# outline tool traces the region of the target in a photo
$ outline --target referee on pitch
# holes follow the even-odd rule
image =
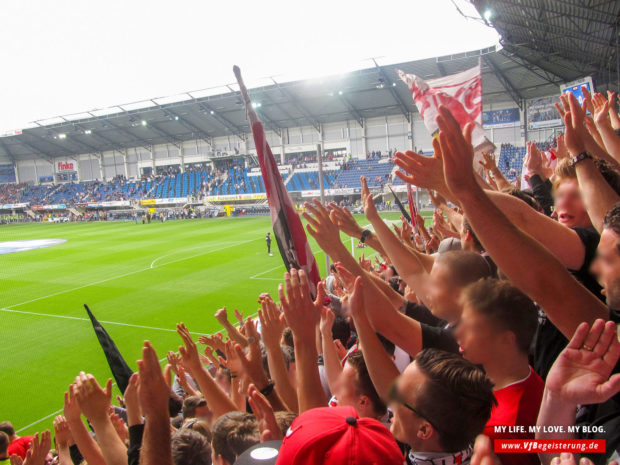
[[[269,257],[274,255],[271,253],[271,244],[272,240],[271,237],[270,232],[268,232],[265,239],[266,241]]]

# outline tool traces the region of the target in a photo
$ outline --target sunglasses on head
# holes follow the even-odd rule
[[[427,421],[435,430],[440,431],[430,420],[428,417],[423,414],[416,408],[409,404],[404,398],[398,391],[396,379],[390,384],[387,397],[389,402],[397,403],[401,405],[414,413],[418,416]]]

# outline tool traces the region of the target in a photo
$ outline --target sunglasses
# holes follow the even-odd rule
[[[389,402],[397,403],[401,405],[414,413],[418,416],[427,421],[435,430],[440,431],[430,419],[414,407],[407,402],[402,395],[398,392],[396,379],[390,384],[387,396]]]

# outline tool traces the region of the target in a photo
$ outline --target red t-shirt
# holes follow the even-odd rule
[[[539,410],[544,390],[544,382],[530,366],[530,373],[528,377],[499,390],[493,391],[498,403],[492,410],[491,416],[483,432],[492,439],[534,439],[535,433],[529,431],[529,427],[536,425]],[[503,465],[509,465],[540,464],[538,456],[534,453],[499,453],[497,454]],[[524,432],[514,431],[509,431],[509,427],[522,427]],[[496,430],[496,427],[506,427],[502,431]]]
[[[34,436],[24,436],[26,437],[21,437],[15,440],[9,444],[8,449],[8,453],[9,457],[12,455],[17,455],[24,459],[29,448],[31,442]]]

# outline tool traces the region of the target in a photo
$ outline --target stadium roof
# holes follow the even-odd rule
[[[380,65],[335,77],[280,83],[274,80],[270,85],[249,89],[265,128],[280,134],[287,128],[310,125],[317,129],[324,123],[351,120],[361,125],[364,119],[399,114],[408,118],[417,111],[406,85],[397,77],[396,68],[430,79],[473,68],[481,59],[483,76],[483,100],[485,104],[512,101],[521,107],[524,100],[557,93],[560,84],[591,74],[599,85],[612,82],[612,75],[617,76],[618,56],[617,48],[620,2],[584,0],[507,0],[471,0],[483,18],[487,17],[502,37],[502,46],[464,53],[385,66]],[[21,133],[0,138],[0,151],[12,159],[52,158],[155,145],[166,143],[177,145],[186,140],[201,139],[211,142],[214,137],[227,136],[246,138],[250,131],[237,85],[231,84],[220,88],[185,93],[180,96],[160,98],[35,122],[35,127],[24,129]]]

